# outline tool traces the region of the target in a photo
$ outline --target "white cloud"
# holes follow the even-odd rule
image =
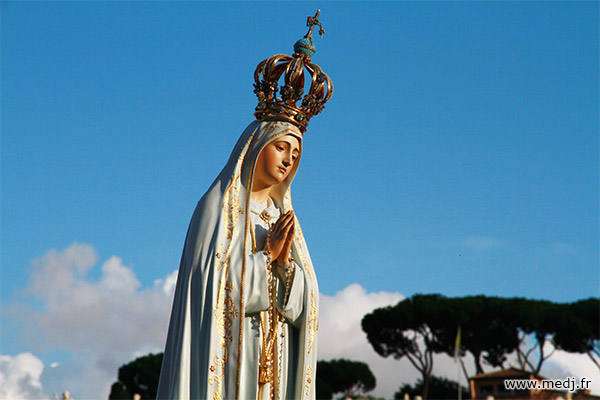
[[[41,257],[32,261],[32,271],[27,292],[37,298],[44,301],[51,307],[60,301],[60,296],[67,290],[75,284],[78,279],[97,262],[98,256],[91,245],[74,243],[62,252],[51,250]]]
[[[70,391],[75,398],[107,398],[112,382],[116,380],[119,366],[132,360],[136,355],[163,351],[172,299],[173,274],[151,289],[143,288],[131,269],[123,264],[120,258],[113,256],[102,264],[100,278],[95,282],[85,275],[97,263],[98,257],[92,246],[74,243],[62,252],[52,250],[33,262],[29,285],[25,292],[43,301],[43,307],[39,309],[27,304],[17,304],[7,313],[22,330],[19,334],[26,345],[32,347],[38,352],[64,350],[70,355],[70,359],[53,368],[50,375],[54,385],[46,389],[56,392]]]
[[[549,379],[564,379],[568,377],[574,377],[578,380],[585,377],[591,380],[590,391],[594,394],[600,393],[600,370],[587,355],[565,352],[557,349],[548,360],[543,363],[541,375]],[[553,348],[549,342],[544,347],[544,352],[549,355]]]
[[[155,288],[162,288],[163,292],[167,295],[171,297],[173,296],[175,291],[177,280],[178,274],[178,270],[175,270],[169,275],[164,279],[159,279],[155,280],[154,285]]]
[[[319,324],[319,360],[342,358],[365,362],[369,367],[377,379],[377,386],[370,394],[378,397],[391,398],[403,384],[414,384],[421,376],[414,366],[405,358],[397,360],[392,357],[384,358],[377,354],[367,340],[366,335],[362,330],[361,323],[363,316],[377,308],[394,305],[405,298],[402,294],[386,292],[368,293],[357,283],[350,285],[333,296],[321,295],[320,301]],[[454,363],[453,359],[445,355],[434,355],[434,375],[458,381],[458,365]],[[468,372],[472,373],[473,357],[466,355],[464,361]],[[466,379],[462,375],[461,384],[467,387]]]
[[[402,382],[415,380],[418,373],[406,360],[398,361],[391,358],[383,358],[376,353],[369,343],[361,327],[361,321],[363,316],[377,308],[395,304],[404,298],[403,294],[386,292],[368,293],[360,285],[355,283],[338,292],[334,296],[320,295],[318,354],[320,360],[343,358],[367,363],[377,379],[377,386],[371,394],[391,398]]]
[[[44,367],[42,361],[30,353],[22,353],[13,357],[6,355],[0,355],[0,398],[5,399],[18,400],[47,399],[43,392],[42,384],[40,380]]]
[[[122,260],[118,257],[114,256],[107,260],[102,267],[103,275],[99,284],[100,288],[108,293],[123,294],[132,295],[141,285],[132,270],[122,265]]]

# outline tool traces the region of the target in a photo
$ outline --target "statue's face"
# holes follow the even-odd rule
[[[255,183],[263,187],[271,186],[285,180],[289,175],[293,168],[295,162],[300,153],[300,145],[298,139],[292,135],[286,135],[268,144],[261,152],[256,163],[254,179]]]

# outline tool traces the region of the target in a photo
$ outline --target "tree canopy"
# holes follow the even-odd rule
[[[553,354],[544,352],[544,344],[550,342],[557,349],[571,352],[586,353],[600,367],[593,355],[600,356],[599,329],[600,299],[592,298],[573,303],[559,304],[541,300],[472,296],[457,298],[448,298],[438,294],[418,295],[400,301],[397,305],[377,309],[365,316],[362,321],[362,327],[375,351],[383,357],[392,356],[397,359],[406,357],[421,374],[423,398],[427,400],[430,374],[433,368],[433,354],[441,352],[454,357],[456,335],[459,325],[461,329],[460,347],[457,352],[461,356],[468,352],[473,355],[476,373],[483,373],[485,365],[495,368],[504,368],[510,354],[516,355],[518,367],[538,374],[544,362]],[[464,374],[468,377],[461,357],[460,361]]]
[[[155,400],[163,356],[163,352],[158,354],[148,354],[120,367],[118,373],[118,381],[112,385],[109,400],[128,400],[133,398],[134,394],[140,394],[142,399]]]
[[[362,327],[367,334],[367,338],[377,353],[385,357],[392,355],[396,360],[405,356],[421,374],[424,385],[423,397],[427,398],[428,381],[433,367],[433,353],[439,351],[440,346],[436,330],[444,319],[443,300],[443,295],[417,295],[406,299],[393,306],[377,309],[363,318]]]
[[[318,399],[331,399],[335,393],[343,392],[347,396],[353,396],[373,390],[376,385],[376,381],[375,377],[366,363],[362,362],[343,359],[336,359],[328,361],[318,361],[317,368],[316,395]]]

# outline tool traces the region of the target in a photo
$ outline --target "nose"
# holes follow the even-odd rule
[[[291,164],[292,157],[291,154],[286,154],[283,159],[282,162],[286,168],[290,166]]]

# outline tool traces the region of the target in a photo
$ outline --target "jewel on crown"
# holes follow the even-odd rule
[[[310,61],[315,52],[312,34],[315,26],[319,25],[319,35],[323,36],[324,31],[318,19],[321,10],[317,10],[315,17],[307,16],[308,33],[295,43],[293,56],[277,54],[259,63],[254,74],[254,92],[259,99],[254,114],[258,121],[270,121],[275,120],[288,122],[294,124],[304,133],[311,117],[320,113],[323,109],[326,102],[331,98],[333,91],[333,85],[328,75],[323,72],[319,66]],[[307,94],[303,98],[305,81],[305,68],[308,72],[308,79],[310,79],[310,87]],[[284,73],[284,83],[278,88],[278,83]]]

